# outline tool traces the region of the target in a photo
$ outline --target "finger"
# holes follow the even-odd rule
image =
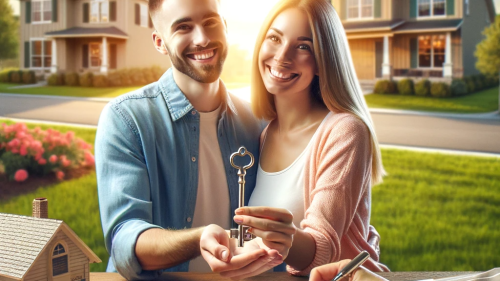
[[[212,256],[214,258],[206,257],[204,256],[210,253],[207,252],[202,253],[204,258],[210,266],[213,272],[223,272],[240,269],[255,261],[262,257],[267,256],[266,250],[261,249],[250,252],[237,255],[232,257],[229,263],[223,262],[219,260]]]
[[[277,208],[260,206],[255,206],[253,207],[242,207],[235,210],[235,215],[244,215],[256,217],[266,218],[287,223],[291,223],[293,220],[293,214],[289,210],[281,208]]]
[[[223,272],[220,275],[227,278],[237,279],[241,279],[245,276],[254,276],[274,267],[275,266],[282,263],[283,261],[281,257],[276,255],[266,255],[250,263],[244,267],[235,270]]]
[[[242,215],[234,216],[234,221],[239,224],[252,227],[257,229],[280,232],[290,235],[295,234],[296,230],[293,224],[288,224],[264,218],[260,218],[251,216]]]
[[[200,240],[200,247],[202,251],[207,251],[216,258],[222,261],[226,262],[230,260],[231,256],[231,252],[229,249],[229,238],[225,232],[223,233],[211,233],[207,235],[203,235]]]
[[[292,246],[293,239],[293,235],[289,235],[278,232],[270,231],[266,231],[254,228],[249,228],[247,231],[261,238],[264,240],[271,242],[282,244],[288,247]]]
[[[311,272],[310,277],[310,281],[317,281],[330,280],[336,276],[340,270],[348,264],[350,260],[343,260],[341,261],[324,265],[314,268]]]

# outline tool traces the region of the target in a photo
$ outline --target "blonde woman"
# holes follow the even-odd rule
[[[261,135],[261,152],[256,185],[249,202],[249,207],[237,209],[234,219],[237,223],[250,226],[251,232],[260,238],[259,242],[269,248],[278,250],[287,265],[287,271],[295,275],[307,275],[315,267],[345,259],[351,259],[365,249],[371,254],[364,266],[373,271],[388,271],[387,267],[379,263],[378,234],[370,224],[371,185],[381,182],[384,172],[379,147],[372,121],[361,90],[352,62],[347,39],[339,17],[331,4],[325,0],[283,0],[271,11],[263,25],[257,40],[253,59],[252,80],[252,107],[256,117],[271,121]],[[201,252],[210,264],[210,254],[218,258],[216,243],[202,242]],[[285,214],[287,209],[293,215],[292,219]],[[290,232],[290,225],[295,229],[295,233]],[[233,272],[224,276],[234,277]],[[291,236],[294,243],[288,243]]]

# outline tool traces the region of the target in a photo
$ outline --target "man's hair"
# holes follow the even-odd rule
[[[160,9],[161,6],[165,0],[149,0],[149,2],[148,6],[149,12],[151,16]],[[220,3],[221,0],[216,0]]]

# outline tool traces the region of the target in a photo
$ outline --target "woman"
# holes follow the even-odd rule
[[[252,80],[252,107],[257,118],[263,118],[271,121],[261,136],[261,153],[256,185],[249,202],[249,206],[265,206],[269,207],[247,207],[236,210],[235,222],[251,227],[250,231],[261,238],[258,243],[279,251],[287,265],[287,271],[295,275],[307,275],[315,267],[343,259],[352,259],[363,250],[367,250],[372,257],[363,264],[372,271],[388,271],[388,268],[378,262],[378,235],[370,223],[371,185],[380,182],[384,173],[380,153],[371,118],[363,97],[350,56],[348,43],[340,20],[331,4],[323,0],[283,0],[271,11],[263,25],[257,40],[253,59]],[[290,210],[293,215],[291,222],[289,214],[284,209]],[[291,236],[294,242],[289,247]],[[372,238],[376,241],[371,245]]]

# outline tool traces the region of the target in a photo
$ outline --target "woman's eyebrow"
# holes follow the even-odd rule
[[[270,29],[274,31],[280,35],[283,36],[283,32],[276,28],[272,27]]]
[[[297,40],[300,41],[310,41],[312,44],[313,40],[311,38],[302,36],[300,37],[298,37]]]

